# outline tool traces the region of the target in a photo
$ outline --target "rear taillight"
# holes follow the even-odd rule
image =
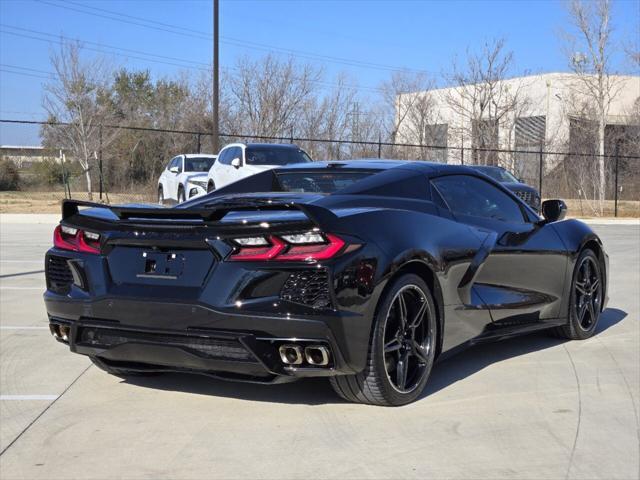
[[[87,253],[98,254],[100,253],[100,235],[94,232],[86,231],[62,225],[58,225],[54,231],[54,246],[60,249]]]
[[[346,242],[336,235],[312,232],[304,234],[287,235],[277,236],[273,235],[265,237],[261,236],[232,239],[236,250],[228,259],[235,261],[305,261],[309,262],[330,259],[342,253],[345,249]],[[359,245],[350,245],[347,249],[351,250]]]

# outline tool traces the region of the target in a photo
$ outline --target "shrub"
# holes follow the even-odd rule
[[[0,159],[0,191],[13,190],[20,190],[20,177],[16,166],[12,160],[6,159]]]
[[[62,185],[64,180],[64,171],[62,166],[58,161],[51,159],[43,159],[42,161],[33,164],[32,171],[38,184],[45,184],[51,186]]]

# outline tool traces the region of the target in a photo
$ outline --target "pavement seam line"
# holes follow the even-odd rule
[[[573,462],[574,457],[580,430],[581,423],[582,409],[582,404],[581,389],[580,382],[575,364],[571,354],[567,348],[565,344],[562,345],[570,361],[574,374],[576,382],[578,397],[578,418],[577,422],[575,435],[573,444],[565,477],[565,480],[569,478],[570,473]]]
[[[60,400],[71,387],[94,365],[90,364],[70,383],[58,397],[54,400],[39,414],[0,452],[0,458],[14,443],[33,425],[59,400]]]

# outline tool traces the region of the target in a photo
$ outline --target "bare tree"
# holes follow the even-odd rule
[[[67,122],[66,126],[45,125],[42,133],[45,145],[66,149],[80,165],[85,176],[88,197],[92,200],[92,181],[91,170],[95,153],[99,147],[101,124],[109,123],[112,118],[105,99],[108,95],[110,72],[102,56],[87,60],[81,58],[81,44],[75,43],[63,42],[59,51],[51,53],[51,62],[56,74],[55,80],[45,85],[43,105],[51,122]],[[108,144],[117,133],[113,128],[108,131],[104,129],[102,133],[103,146]]]
[[[506,137],[511,139],[511,133],[514,127],[515,118],[524,114],[528,107],[528,102],[522,91],[525,86],[524,81],[506,82],[513,69],[513,53],[505,50],[505,43],[502,38],[485,44],[479,52],[467,51],[465,63],[461,65],[454,61],[452,67],[452,72],[448,77],[448,81],[454,88],[447,90],[443,99],[460,121],[454,128],[456,134],[462,137],[471,139],[474,150],[474,163],[495,164],[498,160],[497,152],[490,151],[499,148],[499,131],[506,128],[510,134]]]
[[[414,134],[420,130],[420,125],[416,125],[416,121],[422,125],[431,112],[431,101],[428,95],[422,93],[434,89],[434,81],[424,74],[405,71],[393,73],[389,80],[381,84],[381,110],[383,127],[388,139],[395,144],[400,140],[404,142],[413,142],[422,140],[423,132],[419,134],[420,139],[416,139]]]
[[[606,188],[605,165],[605,132],[607,117],[611,103],[618,93],[620,85],[611,70],[612,43],[611,8],[611,0],[597,0],[591,1],[571,0],[568,7],[569,18],[573,27],[573,32],[565,32],[565,48],[571,68],[578,78],[572,88],[583,98],[587,98],[587,108],[595,113],[593,118],[597,124],[598,182],[597,193],[600,213],[603,213]],[[584,109],[584,104],[579,107]]]
[[[238,61],[233,72],[228,75],[228,85],[231,102],[235,111],[239,126],[245,131],[257,136],[288,136],[295,127],[296,119],[301,117],[306,103],[315,94],[315,83],[321,79],[321,70],[307,64],[299,65],[292,59],[280,60],[270,55],[258,61],[245,58]]]

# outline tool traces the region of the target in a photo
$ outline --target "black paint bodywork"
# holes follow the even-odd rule
[[[306,164],[286,167],[287,171],[320,170],[371,171],[373,175],[331,195],[278,192],[277,171],[267,171],[235,183],[206,196],[169,209],[149,207],[107,207],[71,201],[64,203],[62,224],[101,233],[101,255],[54,249],[47,251],[47,264],[66,262],[74,281],[61,291],[48,274],[45,301],[51,325],[71,328],[66,341],[74,352],[98,357],[107,364],[132,370],[191,371],[223,378],[274,383],[301,376],[321,376],[356,373],[364,369],[376,307],[390,280],[405,271],[421,275],[433,291],[438,316],[440,357],[476,342],[494,340],[567,323],[569,288],[574,264],[582,248],[591,247],[598,254],[604,274],[608,278],[608,261],[600,240],[589,227],[575,219],[549,223],[499,183],[491,182],[521,205],[524,221],[511,224],[487,218],[457,218],[435,200],[430,179],[443,175],[460,174],[484,176],[466,167],[422,162],[356,161]],[[309,264],[298,262],[229,262],[230,238],[259,234],[305,232],[313,227],[337,235],[358,248],[329,260]],[[283,365],[276,348],[284,342],[323,344],[331,350],[331,363],[325,367]],[[291,278],[303,283],[326,281],[329,302],[319,308],[297,300]],[[176,256],[164,276],[143,275],[143,254],[168,263],[167,254]]]

